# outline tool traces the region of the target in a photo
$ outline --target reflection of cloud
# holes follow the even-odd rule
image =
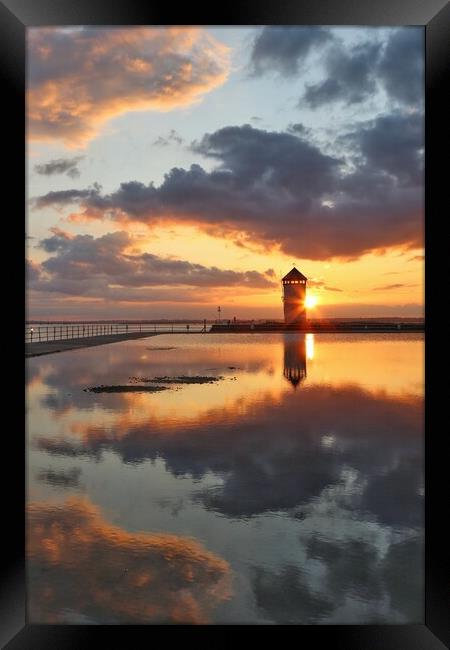
[[[47,484],[57,488],[75,488],[79,486],[79,478],[81,474],[81,469],[77,468],[73,468],[66,471],[49,470],[38,472],[37,479]]]
[[[30,29],[28,37],[29,82],[28,113],[30,136],[36,139],[61,139],[70,145],[82,145],[96,135],[105,121],[129,111],[154,109],[162,111],[191,104],[203,94],[223,83],[227,77],[228,61],[228,49],[203,30],[189,27],[183,28],[170,27],[156,28],[143,27],[117,28],[86,27],[70,30],[51,27]]]
[[[206,623],[211,610],[230,595],[229,566],[224,560],[206,550],[194,540],[166,534],[129,533],[106,522],[97,508],[88,502],[71,498],[62,505],[32,503],[28,509],[28,532],[27,536],[29,617],[32,622],[49,623],[66,622],[75,612],[78,618],[88,617],[98,623]]]
[[[61,357],[53,356],[44,378],[42,374],[42,359],[37,363],[31,359],[27,361],[27,372],[36,376],[35,383],[43,382],[42,388],[47,388],[40,400],[44,407],[51,410],[53,418],[74,410],[89,410],[105,407],[105,396],[84,392],[83,387],[104,384],[125,384],[131,376],[168,376],[193,374],[234,376],[236,371],[229,370],[228,366],[238,368],[247,373],[267,373],[274,363],[275,350],[271,348],[272,354],[262,356],[260,346],[230,346],[224,355],[219,345],[184,347],[175,355],[149,350],[143,357],[141,345],[125,345],[121,347],[115,345],[108,357],[108,365],[105,369],[102,350],[98,347],[78,351],[67,365]],[[112,393],[107,396],[108,410],[116,428],[122,423],[125,430],[140,417],[148,419],[148,395]],[[223,418],[223,410],[216,406],[228,402],[230,411],[241,403],[242,394],[233,402],[218,390],[213,401],[210,395],[207,401],[197,400],[195,405],[190,402],[188,411],[178,408],[178,416],[188,420],[196,420],[200,417]],[[253,392],[247,380],[243,409],[250,394],[254,394],[255,381],[251,384]],[[275,387],[267,393],[278,394]],[[258,383],[258,393],[261,387]]]
[[[302,579],[302,573],[297,567],[288,565],[278,574],[261,567],[254,568],[253,586],[257,607],[264,612],[268,619],[278,624],[303,623],[313,623],[331,613],[333,609],[333,604],[323,597],[313,594],[308,587],[306,581]]]
[[[247,409],[244,418],[239,401],[230,409],[220,409],[190,422],[188,428],[183,418],[166,420],[150,417],[138,423],[120,421],[104,429],[89,423],[78,427],[78,439],[39,437],[35,443],[40,449],[56,455],[100,457],[105,450],[115,452],[124,462],[138,463],[157,458],[164,459],[167,469],[176,476],[189,475],[198,478],[212,472],[223,477],[223,485],[200,492],[197,496],[207,507],[231,516],[247,516],[270,510],[289,510],[318,496],[325,487],[341,483],[343,467],[353,467],[365,480],[363,496],[355,496],[354,506],[371,512],[382,521],[403,521],[407,511],[407,523],[420,522],[423,500],[417,492],[422,480],[422,398],[413,396],[392,397],[380,392],[372,393],[351,385],[339,387],[305,385],[302,391],[283,393],[279,398],[275,409],[273,401],[261,402]],[[387,505],[383,495],[389,491],[400,498]],[[322,444],[323,437],[331,434],[335,442],[330,448]],[[374,495],[371,486],[376,483],[380,487],[379,496]]]
[[[419,492],[422,479],[422,472],[418,467],[418,457],[407,457],[401,459],[396,467],[392,468],[389,472],[374,476],[368,485],[362,496],[361,507],[368,511],[377,513],[379,521],[390,526],[401,526],[417,527],[423,524],[423,511],[420,505],[424,502]]]
[[[306,547],[307,557],[303,570],[288,564],[279,573],[257,566],[253,572],[253,587],[257,604],[268,620],[279,624],[294,623],[309,624],[322,622],[346,624],[365,623],[423,623],[424,574],[423,569],[423,542],[417,537],[390,545],[386,555],[380,558],[376,545],[362,540],[349,540],[344,543],[325,540],[313,536],[308,539]],[[316,580],[311,580],[311,574],[305,570],[309,566],[314,565],[317,571]]]

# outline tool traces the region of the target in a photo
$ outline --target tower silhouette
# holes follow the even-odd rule
[[[305,304],[307,279],[295,266],[289,273],[282,278],[283,290],[284,315],[285,325],[300,324],[306,322],[306,308]]]

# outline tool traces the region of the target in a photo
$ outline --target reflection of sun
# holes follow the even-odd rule
[[[318,297],[310,294],[306,296],[305,302],[305,306],[309,309],[313,308],[317,305],[318,301]]]
[[[314,334],[310,333],[309,333],[305,335],[306,352],[306,356],[307,360],[312,360],[314,357]]]

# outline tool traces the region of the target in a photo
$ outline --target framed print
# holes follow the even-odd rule
[[[25,437],[10,434],[5,460],[18,468],[7,486],[8,535],[2,601],[2,643],[8,648],[85,647],[99,642],[134,646],[157,629],[271,628],[299,625],[301,639],[349,648],[443,648],[449,641],[444,522],[446,495],[442,424],[436,411],[443,402],[445,319],[436,316],[446,293],[439,290],[445,238],[440,232],[445,183],[437,155],[444,142],[443,72],[448,67],[449,5],[435,3],[323,3],[318,8],[289,1],[278,8],[262,2],[202,15],[194,6],[175,11],[156,5],[11,1],[1,5],[6,128],[14,141],[8,151],[9,181],[18,180],[8,217],[23,242],[21,196],[25,189],[25,306],[21,285],[4,283],[17,304],[15,334],[25,325]],[[23,278],[22,259],[7,269],[11,278]],[[13,390],[14,410],[19,415],[22,404]]]

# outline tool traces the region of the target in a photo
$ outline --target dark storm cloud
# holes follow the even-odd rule
[[[49,163],[35,165],[34,168],[35,172],[41,175],[49,176],[59,174],[67,174],[68,177],[75,178],[81,175],[77,165],[85,156],[78,156],[70,159],[58,159],[47,162]]]
[[[288,133],[271,132],[246,125],[240,127],[226,127],[206,136],[198,143],[194,144],[193,149],[205,156],[218,161],[218,174],[232,172],[236,189],[245,188],[256,192],[263,181],[268,190],[286,191],[306,203],[327,191],[332,191],[334,185],[336,171],[342,161],[324,154],[315,146],[306,140]],[[298,187],[299,178],[302,178],[302,188]]]
[[[305,104],[312,108],[316,108],[339,100],[347,104],[354,104],[363,102],[375,94],[379,87],[385,90],[390,100],[402,105],[422,107],[424,92],[424,51],[423,30],[419,28],[407,27],[392,31],[385,44],[369,40],[352,47],[348,46],[342,41],[335,40],[331,49],[327,49],[324,58],[325,77],[317,83],[308,85],[299,103],[300,107]]]
[[[279,245],[283,252],[309,259],[326,259],[332,257],[355,258],[371,250],[393,246],[416,247],[422,245],[422,122],[419,115],[397,114],[379,117],[371,122],[364,122],[351,133],[341,137],[341,143],[349,147],[348,158],[353,166],[349,167],[344,159],[324,154],[317,145],[292,132],[272,132],[247,125],[225,127],[205,136],[191,146],[194,151],[217,162],[211,172],[194,163],[189,169],[171,168],[160,186],[133,181],[122,183],[114,193],[102,194],[99,187],[50,193],[34,200],[35,207],[62,206],[79,202],[78,218],[129,220],[155,225],[163,219],[196,224],[208,233],[242,242],[249,241],[269,247]]]
[[[38,265],[31,266],[29,287],[34,290],[67,294],[130,300],[148,300],[152,297],[158,296],[162,299],[172,298],[172,293],[168,294],[166,290],[160,289],[161,285],[175,286],[179,285],[207,289],[211,287],[233,286],[252,289],[269,288],[276,285],[272,273],[265,274],[255,271],[240,272],[201,265],[182,260],[163,258],[149,253],[129,254],[125,250],[135,242],[126,232],[114,232],[95,238],[90,235],[71,236],[61,230],[55,229],[51,237],[44,239],[40,242],[40,248],[53,255]],[[153,294],[148,292],[147,287],[157,287],[157,292]]]
[[[303,100],[307,104],[312,108],[337,100],[341,100],[348,104],[360,103],[376,90],[374,62],[378,55],[381,46],[374,43],[365,43],[357,46],[348,51],[341,46],[335,46],[328,52],[326,60],[326,68],[328,77],[325,81],[312,85],[307,85]]]
[[[251,74],[257,76],[270,72],[274,72],[284,76],[293,76],[299,73],[299,68],[311,51],[322,47],[333,38],[329,30],[325,28],[305,26],[300,27],[292,26],[266,26],[258,33],[253,42],[250,63]]]
[[[401,103],[411,105],[421,104],[424,96],[424,27],[404,27],[394,32],[390,37],[380,61],[377,72],[382,83],[389,96]]]
[[[394,113],[380,116],[369,122],[361,125],[358,130],[347,136],[350,142],[354,142],[367,167],[373,171],[379,170],[396,178],[399,186],[418,186],[423,183],[424,116],[418,113],[407,114]]]

